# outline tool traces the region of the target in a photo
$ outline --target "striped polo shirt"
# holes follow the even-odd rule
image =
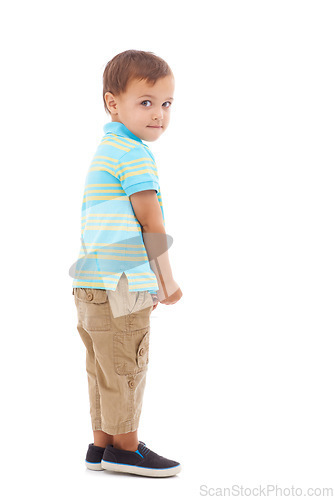
[[[81,246],[78,259],[72,268],[71,275],[73,279],[72,288],[94,288],[116,290],[119,279],[124,271],[127,277],[130,291],[142,291],[147,290],[152,293],[158,290],[157,278],[151,268],[144,243],[140,224],[135,215],[129,196],[134,193],[152,188],[156,191],[162,214],[163,224],[165,221],[157,168],[154,157],[148,146],[120,122],[109,122],[103,128],[104,134],[90,165],[85,182],[81,216]]]

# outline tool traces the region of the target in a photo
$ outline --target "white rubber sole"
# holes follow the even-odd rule
[[[101,471],[104,470],[100,463],[93,463],[85,461],[86,467],[91,470],[97,471]]]
[[[175,475],[181,471],[181,465],[169,468],[163,469],[158,469],[148,468],[132,465],[114,463],[102,460],[101,464],[104,469],[111,471],[129,473],[134,474],[151,477],[167,477]]]

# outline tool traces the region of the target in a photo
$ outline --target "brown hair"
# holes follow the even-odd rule
[[[125,91],[129,82],[134,79],[145,80],[149,83],[155,84],[158,79],[166,76],[173,75],[172,70],[164,60],[152,52],[141,51],[137,50],[128,50],[118,54],[106,64],[103,74],[103,99],[105,111],[110,114],[105,101],[105,97],[106,91],[118,95]]]

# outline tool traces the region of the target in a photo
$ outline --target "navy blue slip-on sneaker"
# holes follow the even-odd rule
[[[85,463],[87,468],[91,470],[99,471],[103,470],[102,465],[101,467],[101,462],[105,449],[104,447],[95,446],[92,442],[90,445],[89,443],[88,451],[87,451]]]
[[[115,448],[111,445],[107,445],[101,461],[101,466],[105,469],[111,471],[123,472],[146,476],[153,477],[164,477],[173,476],[180,472],[181,468],[180,463],[165,458],[148,449],[142,441],[140,441],[136,451],[123,450]]]

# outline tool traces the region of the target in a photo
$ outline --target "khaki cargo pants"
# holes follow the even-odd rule
[[[138,428],[146,379],[146,375],[149,358],[150,316],[153,309],[153,299],[149,291],[129,292],[127,276],[123,272],[115,291],[102,289],[86,288],[72,288],[78,315],[77,329],[86,347],[86,366],[92,426],[93,431],[100,430],[112,435],[130,432]]]

